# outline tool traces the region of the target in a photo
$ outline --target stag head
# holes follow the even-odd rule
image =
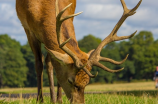
[[[89,82],[90,78],[89,76],[84,70],[77,67],[76,66],[74,63],[73,59],[67,54],[66,53],[64,54],[54,51],[50,50],[47,48],[46,48],[51,55],[52,59],[52,61],[51,61],[54,67],[56,66],[61,70],[56,70],[55,68],[56,75],[58,82],[62,87],[67,97],[70,101],[72,103],[84,103],[84,91],[85,87]],[[81,63],[84,64],[86,64],[88,60],[89,56],[91,52],[87,53],[82,53],[84,57],[84,59],[81,59]],[[92,67],[87,64],[85,67],[89,72],[91,68]]]
[[[135,11],[136,11],[140,4],[141,4],[142,0],[140,0],[138,4],[132,9],[128,9],[124,1],[125,0],[120,0],[122,4],[124,11],[124,12],[121,18],[115,26],[111,33],[103,40],[95,50],[91,50],[89,53],[85,53],[81,51],[79,52],[81,57],[78,56],[80,55],[76,55],[72,50],[67,47],[67,44],[71,41],[71,37],[67,39],[62,39],[63,29],[61,28],[64,21],[68,19],[78,15],[82,13],[82,12],[64,17],[62,17],[63,13],[72,5],[70,4],[64,8],[64,9],[59,12],[58,4],[58,0],[56,0],[56,29],[57,39],[59,46],[64,52],[65,53],[61,53],[56,51],[51,50],[46,47],[52,58],[52,63],[54,67],[58,67],[59,68],[55,69],[57,75],[57,79],[59,83],[63,89],[66,95],[71,102],[72,103],[84,103],[84,91],[85,87],[89,82],[90,78],[94,78],[96,77],[98,73],[94,74],[93,76],[90,72],[92,68],[92,66],[96,66],[101,68],[106,71],[113,73],[123,70],[123,68],[116,70],[112,70],[98,62],[101,61],[105,61],[118,65],[122,64],[127,59],[128,55],[122,61],[118,62],[108,58],[102,57],[101,58],[100,53],[104,46],[111,42],[126,39],[133,37],[136,33],[136,32],[128,36],[120,36],[122,37],[117,36],[117,32],[120,27],[127,17],[128,17],[136,13]]]

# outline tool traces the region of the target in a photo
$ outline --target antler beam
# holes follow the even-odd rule
[[[101,51],[105,45],[111,42],[120,40],[127,39],[133,37],[136,33],[138,31],[136,31],[132,34],[128,36],[120,36],[122,37],[117,36],[117,32],[120,27],[126,19],[127,17],[132,15],[136,13],[137,12],[135,12],[140,5],[142,1],[143,0],[140,0],[138,4],[132,9],[128,9],[124,1],[125,0],[120,0],[122,4],[124,11],[124,12],[121,18],[115,26],[111,33],[101,42],[94,52],[90,55],[89,62],[91,65],[92,67],[93,65],[96,66],[101,67],[103,69],[110,72],[118,72],[107,68],[98,62],[101,61],[106,61],[116,64],[121,64],[127,59],[128,55],[126,57],[123,61],[119,62],[117,62],[113,60],[106,58],[101,57],[100,54]],[[123,70],[121,69],[117,71]]]
[[[76,13],[78,14],[73,14],[62,18],[62,14],[66,11],[66,9],[72,5],[72,3],[65,7],[62,11],[58,13],[58,9],[59,11],[58,7],[58,3],[56,3],[56,16],[57,14],[56,19],[56,30],[58,43],[60,48],[70,56],[73,60],[75,64],[75,65],[79,70],[82,69],[91,77],[95,77],[97,76],[97,72],[96,75],[92,75],[85,66],[88,64],[83,65],[83,64],[79,59],[70,49],[65,46],[67,42],[68,42],[72,39],[70,38],[66,40],[66,41],[62,43],[62,40],[60,34],[61,26],[64,21],[68,19],[78,15],[82,13],[83,12]]]
[[[97,50],[94,50],[90,56],[88,61],[87,64],[83,65],[83,64],[79,59],[70,49],[65,46],[65,44],[71,40],[71,38],[67,39],[66,41],[62,43],[62,40],[60,35],[60,31],[62,23],[66,20],[73,17],[78,15],[82,13],[83,12],[76,13],[78,14],[74,14],[61,18],[62,15],[68,7],[69,7],[73,4],[70,4],[64,8],[61,12],[58,13],[59,9],[58,8],[58,4],[57,2],[56,5],[56,16],[57,14],[56,21],[56,26],[57,38],[59,45],[59,47],[69,55],[73,60],[75,64],[75,66],[79,69],[83,69],[90,77],[94,77],[98,74],[96,72],[96,75],[92,75],[87,69],[85,66],[88,64],[88,65],[93,66],[97,66],[101,68],[106,71],[114,73],[114,72],[118,72],[124,69],[125,68],[122,68],[118,70],[112,70],[106,67],[100,63],[98,62],[101,61],[105,61],[110,62],[114,64],[121,64],[127,60],[128,54],[125,59],[120,62],[118,62],[108,58],[101,57],[100,54],[101,51],[105,45],[111,42],[126,39],[128,39],[132,37],[136,34],[137,31],[136,31],[132,34],[128,36],[120,36],[122,37],[117,36],[117,32],[120,27],[126,19],[128,17],[136,13],[135,11],[136,11],[140,4],[141,4],[142,0],[140,0],[138,4],[132,9],[128,9],[124,1],[125,0],[120,0],[122,4],[124,11],[123,15],[122,16],[118,22],[115,26],[111,33],[102,41],[96,49]],[[58,0],[56,1],[58,2]]]

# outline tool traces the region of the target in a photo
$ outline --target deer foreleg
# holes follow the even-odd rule
[[[43,89],[42,91],[43,87],[43,56],[42,58],[43,55],[40,56],[42,57],[38,58],[35,58],[35,64],[37,76],[37,80],[38,92],[37,101],[42,102],[43,102]]]
[[[56,102],[55,95],[54,84],[53,71],[53,67],[51,62],[51,58],[48,52],[46,59],[45,58],[47,72],[48,74],[49,84],[50,88],[50,92],[51,102],[54,103]]]
[[[28,41],[33,52],[35,57],[35,65],[37,76],[37,80],[38,92],[37,101],[43,102],[43,94],[42,90],[43,86],[43,56],[41,52],[41,43],[40,43],[32,32],[26,29],[25,30],[25,31],[27,35]]]
[[[57,101],[59,104],[62,103],[62,88],[59,84],[58,82],[57,91]]]

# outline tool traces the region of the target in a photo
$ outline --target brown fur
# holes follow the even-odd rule
[[[111,33],[102,41],[96,49],[91,51],[87,54],[83,52],[79,49],[78,44],[76,40],[75,35],[73,23],[73,18],[67,20],[63,22],[61,27],[61,31],[60,31],[59,23],[57,26],[57,35],[56,33],[56,14],[58,10],[57,8],[59,7],[59,12],[65,8],[68,4],[73,3],[64,13],[62,16],[64,17],[69,15],[74,14],[76,5],[76,0],[59,0],[56,7],[56,0],[16,0],[16,6],[17,14],[22,24],[27,35],[28,40],[32,50],[35,56],[35,63],[37,75],[38,87],[38,95],[37,99],[43,101],[42,85],[43,77],[43,59],[41,51],[41,43],[44,44],[48,52],[47,56],[45,60],[47,68],[50,85],[51,100],[55,103],[54,81],[53,78],[53,65],[55,70],[57,78],[59,84],[58,89],[58,95],[57,99],[60,104],[61,102],[61,87],[62,87],[67,97],[71,103],[84,103],[84,91],[85,87],[89,82],[90,77],[95,77],[97,74],[93,76],[90,72],[92,66],[97,66],[109,72],[114,73],[123,70],[123,68],[116,70],[112,70],[99,63],[99,61],[107,61],[119,65],[123,63],[127,59],[128,55],[125,58],[125,59],[119,62],[111,59],[99,56],[101,51],[105,45],[111,42],[120,40],[127,39],[135,35],[136,31],[131,35],[118,37],[117,32],[120,27],[127,17],[133,15],[140,4],[141,4],[142,0],[140,0],[138,4],[132,9],[128,9],[124,1],[125,0],[120,0],[123,6],[124,12],[121,18],[115,26]],[[58,40],[61,46],[62,43],[60,43],[65,41],[71,37],[71,39],[67,44],[66,42],[66,47],[59,48],[59,45],[57,41],[57,37],[61,34],[60,40]],[[87,64],[86,68],[80,69],[86,62]],[[57,23],[61,22],[58,17]]]
[[[16,8],[18,17],[20,20],[24,28],[27,35],[28,40],[32,50],[35,56],[36,69],[38,82],[38,96],[37,100],[41,99],[43,102],[42,89],[42,76],[43,66],[41,56],[42,55],[40,47],[42,42],[49,50],[59,52],[60,56],[64,55],[65,53],[60,49],[57,41],[56,30],[56,21],[55,4],[56,0],[16,0]],[[52,73],[53,73],[52,69],[54,66],[57,76],[58,82],[65,92],[68,98],[73,103],[84,103],[84,90],[85,86],[89,83],[89,76],[82,70],[78,72],[76,68],[73,64],[73,62],[71,58],[70,57],[65,61],[59,59],[54,56],[53,54],[49,53],[46,59],[46,62],[48,73],[50,85],[51,97],[52,102],[56,102],[54,98],[55,97],[54,92],[53,77]],[[65,40],[69,38],[69,37],[73,37],[72,38],[69,43],[66,44],[67,47],[78,56],[79,59],[83,59],[88,60],[88,55],[80,50],[78,46],[78,44],[76,40],[75,35],[73,23],[73,18],[65,21],[62,25],[61,34],[62,32],[62,38]],[[66,16],[74,13],[76,5],[76,0],[59,0],[59,11],[60,11],[69,4],[73,3],[71,7],[67,9],[63,15],[64,16]],[[70,78],[71,77],[74,81],[72,86],[68,82],[68,78]],[[76,89],[76,85],[80,89],[80,90]],[[60,89],[59,94],[62,93]],[[52,66],[50,63],[51,60]],[[61,98],[57,98],[60,99],[61,101]],[[66,62],[67,64],[64,63]]]

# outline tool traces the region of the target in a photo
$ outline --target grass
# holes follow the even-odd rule
[[[85,91],[87,92],[96,91],[126,91],[141,90],[155,90],[155,87],[154,82],[134,82],[136,83],[131,83],[115,84],[91,84],[87,86],[86,87]],[[4,93],[11,94],[27,93],[37,93],[37,87],[33,87],[35,88],[8,88],[0,89],[0,94]],[[43,90],[44,93],[49,93],[49,87],[44,87]],[[56,90],[56,87],[55,88]]]
[[[154,82],[150,82],[152,81],[148,82],[142,82],[128,83],[113,84],[95,84],[89,85],[86,87],[86,91],[124,91],[139,90],[155,90],[155,87]]]
[[[13,94],[26,93],[37,93],[37,87],[32,87],[28,88],[8,88],[0,89],[0,94],[4,93],[5,94]],[[50,89],[49,91],[49,87],[44,87],[43,90],[43,92],[48,93],[49,93]]]
[[[158,96],[158,90],[155,89],[154,82],[140,82],[138,83],[133,83],[115,84],[98,84],[88,85],[85,90],[87,92],[89,92],[94,91],[92,92],[98,91],[102,91],[100,92],[107,91],[111,91],[114,93],[104,94],[85,94],[85,104],[158,104],[158,99],[155,98]],[[20,98],[16,99],[10,98],[12,99],[6,98],[8,99],[0,99],[0,104],[36,104],[36,99],[34,98],[24,99]],[[10,88],[6,88],[4,89],[0,89],[0,92],[7,93],[36,93],[37,89],[38,88],[16,88],[8,89]],[[42,104],[50,104],[50,98],[48,97],[44,97],[44,103]],[[69,104],[69,102],[66,97],[67,96],[63,96],[63,104]],[[49,92],[49,88],[45,86],[44,91],[45,92]]]
[[[106,95],[102,94],[92,95],[94,94],[90,95],[87,95],[86,98],[86,104],[158,104],[155,102],[158,102],[158,100],[155,98],[150,97],[150,98],[147,96],[141,96],[141,97],[122,95],[114,94],[110,95],[112,94],[104,94]]]
[[[151,97],[145,94],[139,97],[130,95],[131,96],[127,95],[111,94],[88,94],[90,95],[85,95],[85,104],[158,104],[158,99]],[[6,100],[1,103],[0,101],[0,104],[36,104],[36,99],[32,98],[28,99],[18,99],[10,101],[11,100]],[[50,98],[48,97],[44,97],[44,99],[45,99],[43,104],[51,104],[50,102]],[[63,96],[63,101],[64,103],[62,104],[69,104],[69,102],[66,97],[67,96]]]

